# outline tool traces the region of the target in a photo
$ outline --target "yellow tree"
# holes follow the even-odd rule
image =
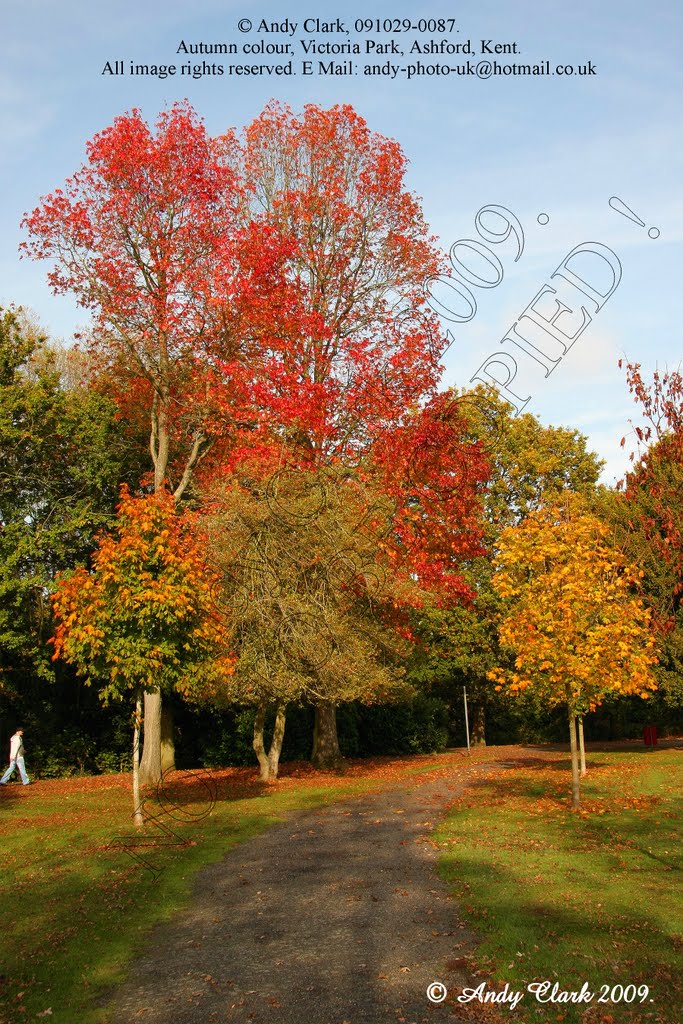
[[[650,629],[650,614],[635,592],[635,585],[642,573],[626,563],[622,555],[607,544],[608,529],[598,519],[582,510],[577,501],[569,499],[560,505],[544,507],[529,515],[519,526],[506,529],[501,536],[495,561],[494,589],[506,600],[499,633],[501,646],[508,649],[514,658],[514,668],[495,667],[488,676],[512,693],[529,692],[548,705],[565,704],[568,712],[572,766],[572,793],[574,810],[580,808],[580,779],[575,720],[596,707],[607,693],[637,694],[644,698],[657,686],[651,668],[656,661],[654,637]]]

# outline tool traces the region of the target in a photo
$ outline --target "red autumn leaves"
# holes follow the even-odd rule
[[[162,113],[152,129],[134,109],[88,142],[86,164],[23,221],[29,235],[25,252],[52,261],[50,280],[56,292],[71,292],[92,311],[95,325],[88,344],[98,354],[124,415],[147,421],[155,489],[169,488],[178,500],[194,480],[204,484],[262,456],[263,471],[282,463],[316,468],[338,461],[382,483],[396,503],[396,551],[425,582],[442,581],[446,592],[462,597],[467,591],[457,571],[462,558],[478,551],[477,490],[487,471],[479,446],[462,444],[463,418],[441,415],[437,391],[440,373],[433,337],[438,328],[421,295],[423,280],[438,271],[441,258],[423,219],[418,199],[404,187],[406,161],[397,143],[375,134],[348,105],[325,110],[309,105],[300,117],[274,102],[240,135],[232,131],[213,139],[187,103]],[[438,453],[428,451],[438,433]]]

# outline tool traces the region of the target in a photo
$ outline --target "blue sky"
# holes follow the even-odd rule
[[[471,322],[454,327],[455,342],[446,356],[445,384],[465,385],[571,249],[580,242],[600,242],[617,253],[624,272],[619,287],[551,375],[523,377],[532,398],[527,407],[545,421],[579,427],[608,464],[604,478],[610,483],[626,465],[618,443],[635,411],[616,361],[623,354],[647,367],[679,366],[682,356],[678,314],[683,232],[682,148],[681,139],[683,13],[670,0],[604,2],[541,0],[463,0],[456,5],[415,3],[299,4],[170,0],[122,1],[105,9],[82,0],[4,0],[0,52],[0,174],[0,304],[22,304],[34,310],[49,333],[67,339],[86,317],[68,299],[52,297],[45,282],[45,267],[18,260],[21,216],[83,163],[85,141],[133,105],[151,119],[173,100],[188,97],[213,134],[249,122],[273,96],[300,108],[305,102],[350,102],[374,129],[399,140],[409,160],[409,184],[422,198],[427,219],[446,250],[459,238],[476,238],[474,216],[483,205],[500,204],[516,214],[524,229],[525,251],[516,263],[510,247],[497,247],[505,275],[498,288],[475,290],[479,309]],[[292,41],[295,70],[305,56],[299,41],[395,40],[403,47],[428,39],[472,40],[476,65],[482,40],[518,44],[519,54],[490,57],[502,64],[586,65],[592,61],[595,76],[428,76],[365,77],[364,64],[466,63],[465,56],[353,57],[359,73],[347,76],[157,78],[101,75],[107,61],[179,65],[178,43]],[[425,19],[455,16],[457,32],[355,33],[355,19]],[[303,31],[304,20],[314,16],[329,24],[339,17],[350,31],[348,36]],[[261,19],[298,24],[294,36],[257,33]],[[643,228],[610,209],[608,198],[618,196],[645,222]],[[283,58],[206,57],[207,61],[262,63]],[[252,33],[241,33],[236,26],[244,17],[253,21]],[[660,229],[659,238],[648,237],[651,226]]]

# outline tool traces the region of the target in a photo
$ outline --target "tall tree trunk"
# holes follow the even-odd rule
[[[261,781],[269,781],[277,778],[279,769],[279,761],[284,738],[286,717],[286,705],[281,703],[277,705],[274,729],[269,749],[265,750],[264,728],[268,705],[264,702],[258,706],[254,722],[253,739],[253,747],[259,763]]]
[[[577,728],[579,741],[580,759],[580,774],[582,778],[587,775],[587,771],[585,751],[583,716],[581,715],[577,717]]]
[[[485,731],[485,708],[483,704],[475,703],[471,708],[471,716],[470,741],[472,746],[486,746]]]
[[[162,773],[171,770],[175,769],[175,751],[173,731],[173,713],[171,708],[167,705],[162,704],[161,711],[161,720],[160,724],[161,734],[161,748],[160,752]]]
[[[257,707],[253,730],[253,747],[259,764],[261,780],[266,781],[270,780],[270,767],[264,744],[264,727],[267,709],[267,704],[264,702]]]
[[[338,740],[335,705],[329,701],[320,701],[315,707],[315,715],[312,760],[313,765],[317,768],[326,769],[336,768],[340,765],[342,758]]]
[[[170,392],[169,383],[170,365],[168,351],[168,341],[165,331],[161,331],[159,337],[159,372],[157,380],[153,381],[154,391],[151,409],[150,450],[154,467],[154,493],[160,492],[165,487],[170,447],[169,416],[169,404]],[[157,785],[162,779],[162,730],[161,691],[158,689],[144,695],[144,717],[143,750],[140,772],[142,785]]]
[[[568,716],[570,740],[572,778],[572,808],[576,810],[580,809],[581,804],[580,799],[580,777],[576,730],[576,719],[570,704],[568,702]]]
[[[144,732],[143,753],[140,768],[140,785],[157,785],[162,777],[161,756],[161,693],[159,689],[150,693],[144,692],[144,718],[143,722]]]
[[[286,716],[286,704],[279,703],[276,709],[276,715],[273,734],[268,755],[268,760],[270,771],[270,778],[274,779],[277,778],[279,770],[279,764],[285,732]]]
[[[133,741],[133,792],[134,814],[134,824],[138,827],[143,826],[143,818],[140,800],[140,777],[139,766],[140,758],[139,753],[140,727],[142,719],[142,702],[139,692],[136,698],[136,706],[134,718]]]

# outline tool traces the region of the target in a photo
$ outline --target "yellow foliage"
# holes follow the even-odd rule
[[[657,686],[651,667],[656,663],[655,640],[650,628],[650,615],[633,587],[640,574],[608,546],[608,528],[569,499],[564,505],[545,507],[529,515],[519,526],[508,528],[500,536],[493,586],[506,601],[506,609],[499,628],[500,644],[514,655],[514,673],[498,667],[488,674],[490,679],[516,693],[530,687],[550,704],[568,701],[578,713],[598,704],[605,694],[612,692],[646,695]]]

